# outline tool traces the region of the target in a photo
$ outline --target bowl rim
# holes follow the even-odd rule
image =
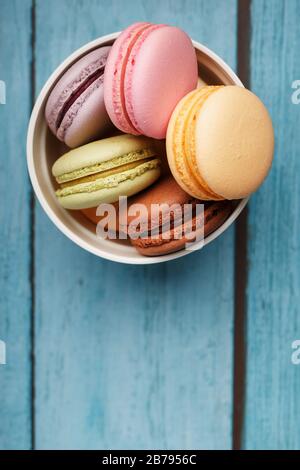
[[[182,250],[172,253],[155,257],[150,257],[142,256],[139,258],[135,258],[128,256],[120,256],[105,250],[100,247],[96,248],[92,246],[79,235],[65,225],[53,211],[44,194],[36,174],[35,169],[33,156],[34,152],[34,138],[35,128],[41,107],[54,84],[67,67],[68,67],[77,59],[91,50],[115,39],[119,36],[120,32],[114,32],[91,41],[77,49],[64,60],[52,73],[42,88],[37,98],[32,111],[28,127],[26,148],[27,150],[27,166],[32,186],[35,194],[44,211],[57,228],[73,242],[85,250],[97,256],[108,260],[125,264],[133,264],[137,265],[156,264],[180,258],[194,252],[193,250]],[[197,41],[192,40],[193,45],[197,50],[206,55],[218,64],[223,70],[234,82],[238,86],[244,86],[242,82],[228,64],[212,50]],[[247,204],[249,197],[241,200],[228,219],[216,230],[204,239],[202,248],[207,245],[217,238],[229,228],[238,217]]]

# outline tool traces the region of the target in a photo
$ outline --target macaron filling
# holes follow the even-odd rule
[[[74,170],[71,172],[65,173],[61,175],[55,175],[56,181],[60,184],[65,183],[69,181],[77,180],[86,176],[108,171],[115,168],[119,168],[124,165],[131,163],[136,162],[147,159],[156,155],[155,151],[152,149],[142,149],[122,155],[106,161]]]
[[[211,201],[205,203],[204,213],[197,214],[196,209],[196,203],[204,203],[200,201],[194,200],[192,215],[190,219],[186,221],[177,219],[178,220],[172,220],[170,224],[160,226],[155,237],[153,237],[153,232],[143,233],[138,238],[134,240],[134,244],[143,248],[163,245],[164,244],[169,243],[174,240],[182,240],[189,233],[195,233],[195,239],[196,237],[196,232],[206,226],[214,220],[221,218],[223,219],[222,215],[228,215],[229,204],[226,201],[226,205],[225,205]]]
[[[141,164],[145,163],[152,160],[152,158],[146,158],[142,160],[140,160],[137,162],[132,162],[113,168],[103,171],[92,174],[78,178],[79,179],[69,181],[64,183],[61,183],[61,187],[64,188],[70,186],[74,186],[74,185],[82,183],[91,181],[95,181],[100,178],[105,178],[109,176],[135,168]]]
[[[184,221],[187,225],[196,215],[196,204],[198,200],[194,199],[188,204],[192,204],[192,210],[191,217],[188,221],[183,219],[183,212],[182,214],[183,206],[181,209],[180,214],[178,214],[171,212],[167,214],[171,219],[167,221],[163,220],[162,219],[160,225],[155,226],[151,227],[151,230],[147,230],[141,231],[138,238],[146,239],[149,238],[156,239],[162,237],[165,242],[169,240],[172,235],[172,233],[176,228],[177,232],[180,226],[184,228]],[[199,200],[198,203],[202,203]],[[130,229],[129,234],[130,236]]]
[[[76,101],[82,94],[86,90],[99,78],[102,77],[103,82],[104,65],[96,70],[81,83],[79,87],[74,90],[64,104],[59,112],[57,117],[55,126],[57,131],[61,125],[64,118],[69,110]]]
[[[115,172],[108,174],[98,173],[94,175],[96,178],[91,180],[82,182],[75,181],[74,184],[68,184],[56,191],[56,195],[59,197],[63,197],[77,193],[88,193],[102,189],[115,187],[126,180],[133,179],[144,174],[146,172],[160,167],[161,162],[159,158],[149,158],[138,161],[131,167],[125,166],[117,168]]]
[[[100,115],[99,124],[94,123],[90,123],[91,116],[84,111],[86,106],[89,108],[91,113],[102,112],[104,109],[104,100],[98,90],[103,90],[104,72],[107,60],[111,47],[106,46],[96,49],[85,55],[71,65],[60,78],[50,93],[45,110],[45,116],[48,124],[52,132],[60,140],[65,142],[69,147],[74,148],[89,141],[95,135],[101,132],[109,121],[107,116],[104,111],[102,122]],[[82,129],[82,137],[75,137],[72,127],[75,131],[79,124],[77,118],[80,117],[81,109],[83,109]],[[98,101],[92,104],[89,98],[94,92]],[[87,129],[90,124],[91,130]],[[75,127],[72,125],[75,121]]]
[[[184,143],[185,157],[190,170],[193,174],[202,190],[206,194],[209,199],[216,200],[220,200],[225,199],[213,192],[202,176],[198,167],[196,159],[195,129],[195,125],[197,116],[201,111],[202,107],[208,98],[220,88],[220,86],[206,86],[203,90],[196,92],[194,99],[190,104],[188,112],[186,116],[186,126],[184,136]]]
[[[180,175],[181,180],[184,185],[186,191],[198,199],[209,200],[219,200],[224,199],[212,191],[204,180],[198,168],[196,160],[195,137],[195,125],[197,116],[201,111],[202,106],[209,97],[221,87],[217,86],[208,86],[190,92],[178,105],[177,115],[173,127],[172,135],[167,138],[172,140],[172,150],[174,157],[174,161],[177,171]]]
[[[162,205],[157,203],[150,209],[151,213],[150,219],[139,223],[139,237],[146,238],[161,235],[165,232],[183,224],[183,214],[185,205],[192,205],[192,218],[196,212],[196,203],[202,203],[192,197],[183,204],[175,203],[169,207],[168,203],[165,208],[163,202]],[[135,230],[135,227],[132,230],[129,223],[128,230],[128,234],[130,237]],[[127,232],[127,227],[120,226],[120,230]]]

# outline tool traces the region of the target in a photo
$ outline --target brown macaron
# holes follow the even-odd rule
[[[168,254],[185,248],[187,243],[191,243],[197,239],[197,235],[204,232],[205,237],[221,226],[231,213],[233,207],[231,201],[205,202],[195,199],[184,191],[176,182],[173,177],[168,176],[150,188],[137,195],[130,199],[128,206],[127,227],[120,226],[120,231],[127,232],[131,240],[132,245],[144,256],[156,256]],[[137,231],[134,222],[136,215],[130,215],[130,210],[134,204],[142,204],[147,210],[148,218],[139,217],[138,230],[139,234],[137,237]],[[191,204],[191,218],[187,221],[183,218],[184,205]],[[204,204],[204,213],[196,214],[196,204]],[[172,210],[164,210],[163,207],[167,205]],[[135,238],[132,232],[132,223],[135,231]]]
[[[97,215],[97,211],[98,207],[83,209],[81,211],[86,218],[86,219],[96,225],[96,231],[97,235],[101,233],[97,231],[99,230],[108,237],[108,239],[118,239],[118,229],[119,231],[118,224],[119,218],[118,214],[119,210],[119,206],[118,202],[110,204],[115,207],[115,212],[116,216],[110,218],[106,209],[104,207],[101,216]]]

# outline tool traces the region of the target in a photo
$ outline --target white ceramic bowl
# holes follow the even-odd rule
[[[67,149],[51,133],[48,128],[44,116],[44,110],[50,91],[61,76],[69,66],[84,55],[97,47],[112,44],[120,33],[113,33],[90,42],[73,53],[56,69],[45,84],[38,97],[32,113],[29,125],[27,140],[27,160],[30,177],[36,195],[44,210],[56,226],[71,240],[86,250],[100,257],[119,262],[133,264],[152,264],[172,260],[186,255],[192,251],[185,250],[157,257],[145,257],[139,254],[129,243],[100,239],[95,232],[95,226],[91,223],[78,211],[67,211],[60,206],[56,199],[54,182],[51,173],[53,162]],[[229,66],[213,52],[198,42],[193,41],[197,54],[201,78],[208,84],[232,84],[243,86],[240,80]],[[234,211],[224,224],[204,240],[204,246],[220,236],[237,218],[249,199],[245,199],[238,202]]]

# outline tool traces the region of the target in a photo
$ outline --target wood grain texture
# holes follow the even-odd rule
[[[276,138],[276,154],[272,171],[263,187],[251,200],[249,215],[250,225],[248,255],[250,260],[248,294],[247,348],[247,378],[244,447],[250,449],[300,449],[300,427],[299,423],[300,405],[300,368],[291,363],[291,341],[300,338],[300,319],[299,315],[300,293],[300,217],[300,162],[299,155],[300,135],[299,131],[300,117],[300,107],[291,103],[292,82],[300,77],[300,59],[299,55],[300,39],[300,2],[295,0],[281,1],[252,0],[251,88],[262,98],[270,110],[274,122]]]
[[[233,286],[233,233],[232,229],[203,251],[164,265],[142,267],[119,265],[96,258],[79,249],[56,230],[38,206],[36,212],[36,304],[35,354],[36,358],[36,448],[208,448],[230,448],[232,440],[232,368]],[[124,1],[37,1],[36,7],[36,65],[38,90],[52,71],[71,51],[97,36],[116,31],[137,20],[172,23],[181,26],[194,38],[208,45],[235,66],[236,44],[236,1],[209,1],[129,1],[124,9]]]
[[[0,5],[0,79],[6,83],[6,104],[0,104],[0,152],[1,156],[0,167],[0,218],[1,222],[0,239],[1,248],[0,257],[0,339],[6,341],[7,355],[7,365],[0,365],[0,449],[26,449],[31,447],[31,407],[30,403],[31,379],[30,354],[30,331],[31,293],[29,276],[30,272],[30,187],[27,176],[25,143],[27,126],[30,110],[31,89],[30,80],[31,47],[30,43],[31,31],[30,25],[31,11],[31,0],[3,0]]]

